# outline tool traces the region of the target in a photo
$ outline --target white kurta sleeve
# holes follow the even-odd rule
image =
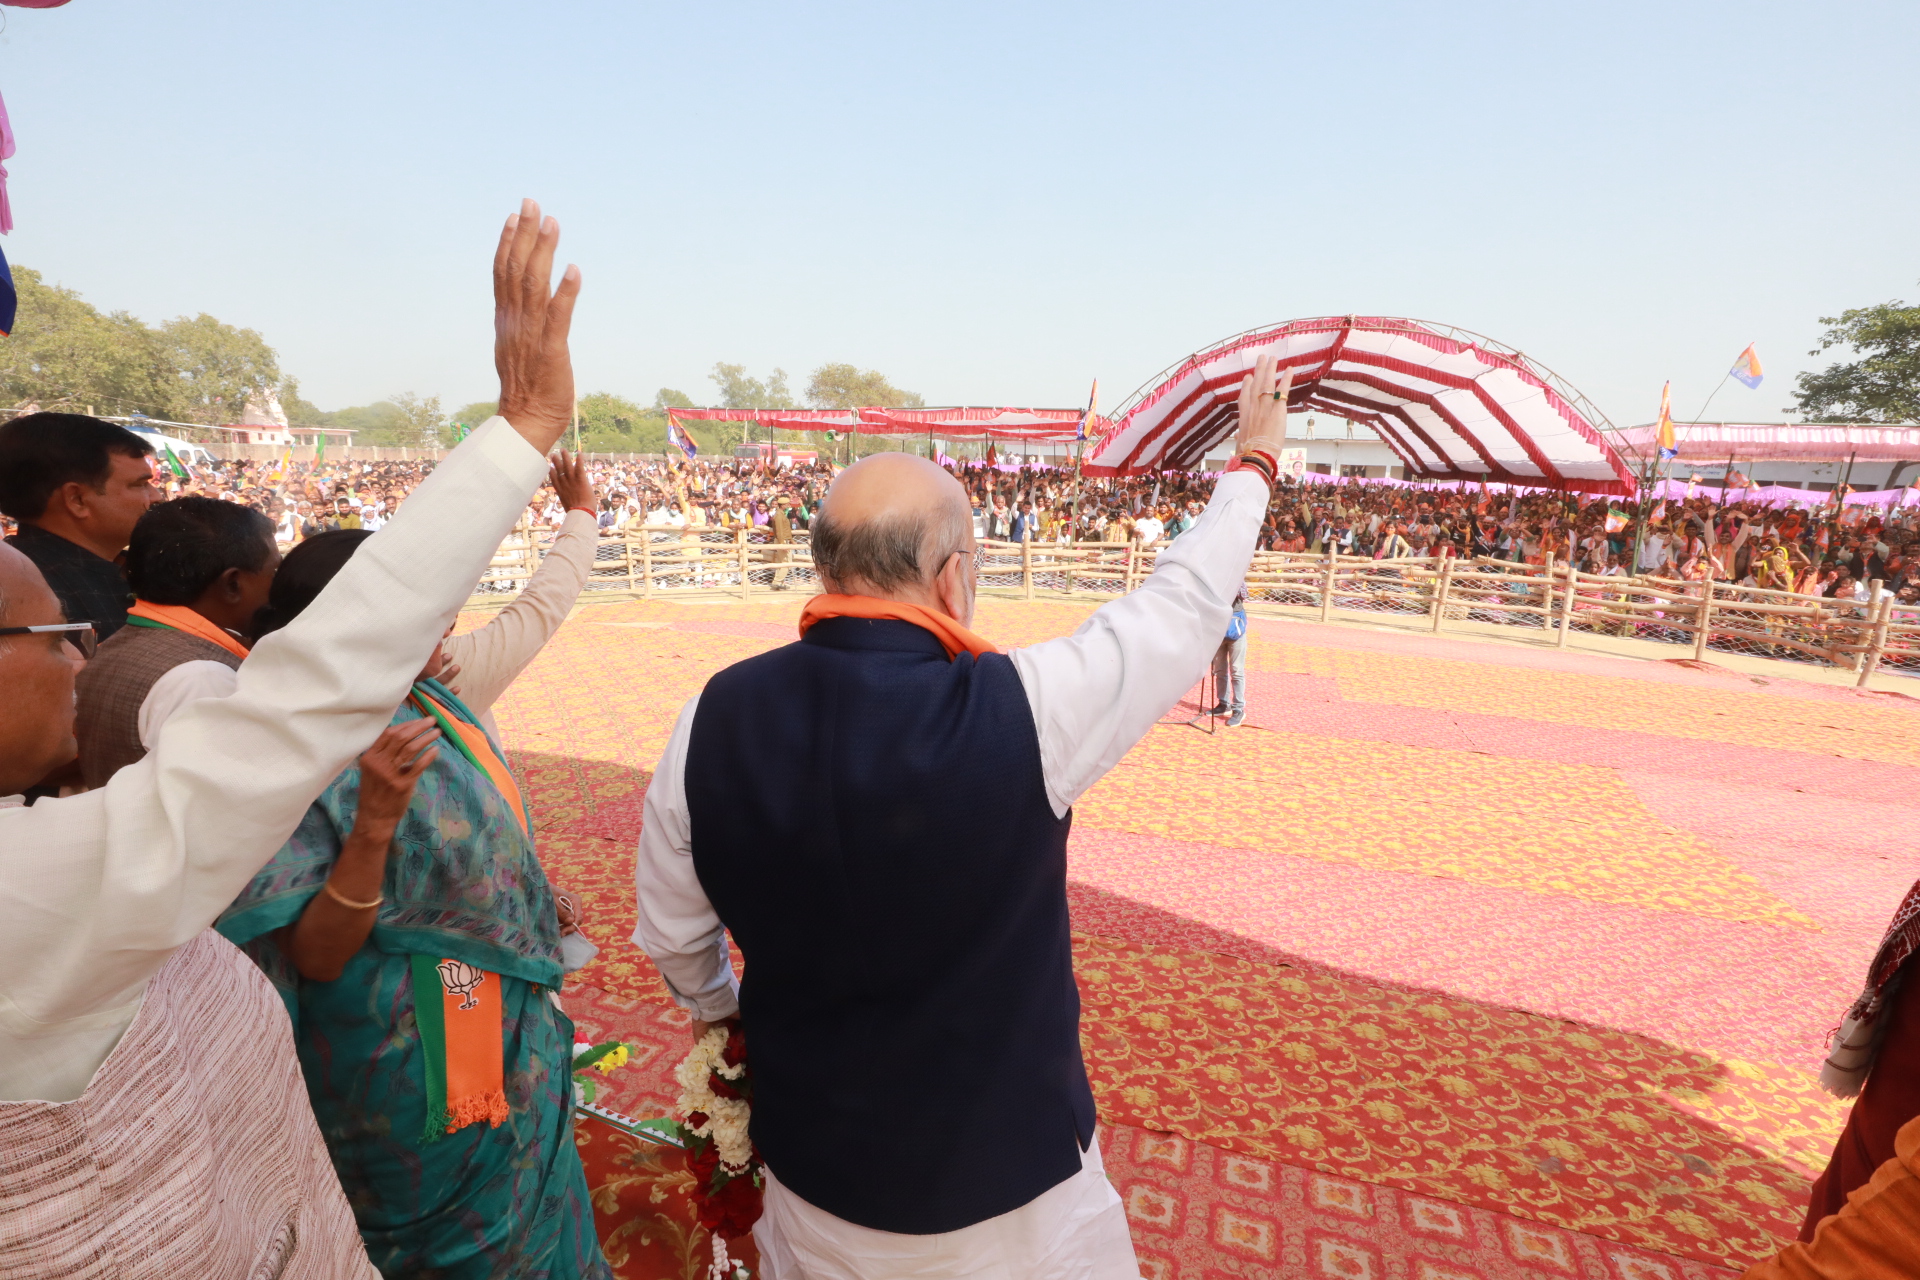
[[[697,696],[684,705],[646,793],[636,869],[637,926],[632,940],[653,959],[675,1000],[701,1021],[716,1021],[738,1011],[738,982],[731,965],[724,928],[698,880],[693,863],[684,774],[687,746],[698,701]]]
[[[200,698],[228,696],[237,688],[238,675],[235,669],[215,660],[196,660],[176,665],[153,682],[136,718],[139,743],[150,752],[161,728],[182,707]]]
[[[78,1096],[132,1019],[146,981],[180,946],[204,931],[286,839],[319,791],[380,734],[421,666],[547,470],[546,460],[498,416],[454,450],[386,528],[366,541],[318,599],[290,627],[264,638],[243,664],[231,696],[190,701],[162,727],[147,757],[119,771],[105,786],[73,797],[0,811],[0,1098],[66,1101]]]
[[[1224,474],[1199,522],[1161,553],[1156,569],[1137,590],[1100,608],[1072,635],[1011,652],[1033,712],[1049,798],[1056,815],[1062,815],[1150,729],[1198,679],[1225,635],[1236,593],[1243,583],[1268,501],[1268,488],[1254,472]]]
[[[477,712],[487,712],[566,619],[590,575],[597,544],[597,531],[594,516],[578,510],[569,512],[552,547],[513,602],[507,605],[482,629],[446,640],[445,653],[462,669],[456,678],[462,702]]]

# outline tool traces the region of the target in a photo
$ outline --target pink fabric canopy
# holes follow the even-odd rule
[[[1874,424],[1792,424],[1674,423],[1678,463],[1726,463],[1730,456],[1735,462],[1784,461],[1817,461],[1844,462],[1854,456],[1861,460],[1920,461],[1920,426],[1885,426]],[[1623,429],[1619,434],[1626,448],[1649,457],[1655,448],[1656,423]]]
[[[1084,412],[1078,409],[1034,409],[962,406],[931,409],[864,408],[847,410],[668,409],[669,418],[677,423],[688,420],[738,421],[800,432],[854,432],[873,435],[932,435],[949,440],[985,438],[1042,442],[1074,441]]]
[[[1295,410],[1315,409],[1365,424],[1396,452],[1413,477],[1510,483],[1606,494],[1631,494],[1635,487],[1629,466],[1604,438],[1611,425],[1582,395],[1517,351],[1463,330],[1400,318],[1352,315],[1303,319],[1238,335],[1187,358],[1132,396],[1086,462],[1088,475],[1130,475],[1156,469],[1187,469],[1236,432],[1238,386],[1260,354],[1270,351],[1296,376],[1289,405]]]

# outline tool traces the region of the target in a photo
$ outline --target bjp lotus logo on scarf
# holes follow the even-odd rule
[[[471,994],[486,978],[485,972],[457,960],[445,959],[438,964],[437,968],[446,991],[459,995],[464,999],[457,1009],[466,1010],[477,1008],[478,1003]]]

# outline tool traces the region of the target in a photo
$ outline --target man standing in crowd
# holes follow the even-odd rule
[[[18,522],[20,531],[7,541],[34,563],[72,622],[92,622],[98,640],[108,639],[124,625],[131,597],[120,561],[136,522],[161,495],[153,483],[152,446],[140,436],[121,427],[81,414],[42,412],[19,417],[0,426],[0,510]]]
[[[1234,596],[1229,624],[1213,658],[1212,669],[1217,701],[1209,713],[1213,716],[1227,716],[1227,728],[1239,727],[1245,720],[1246,664],[1248,621],[1246,612],[1247,590],[1244,581]]]
[[[248,659],[232,697],[195,701],[166,723],[149,753],[94,791],[0,814],[0,1067],[0,1274],[19,1280],[111,1272],[124,1280],[269,1274],[293,1280],[373,1275],[312,1115],[283,1006],[258,968],[207,927],[287,838],[315,798],[381,731],[546,472],[546,455],[566,429],[575,399],[566,338],[580,277],[572,267],[548,294],[558,227],[529,200],[504,229],[494,264],[501,412],[451,453],[387,529],[371,538],[329,587],[329,604],[263,641]],[[61,605],[30,560],[8,547],[0,556],[0,795],[15,791],[73,757],[74,636],[92,649],[88,625],[63,623]]]
[[[143,757],[174,710],[198,698],[232,693],[235,671],[246,656],[254,615],[265,603],[280,557],[271,520],[251,508],[206,497],[186,496],[153,506],[135,527],[127,553],[127,573],[136,598],[125,628],[105,642],[77,679],[77,731],[83,780],[89,788],[102,786],[119,769]]]
[[[1081,1057],[1066,900],[1065,853],[1072,806],[1192,685],[1223,636],[1261,524],[1284,435],[1288,379],[1276,390],[1273,357],[1263,354],[1241,388],[1241,467],[1221,479],[1207,512],[1138,590],[1102,607],[1073,635],[1004,655],[972,632],[976,547],[965,490],[934,463],[899,453],[871,456],[837,478],[813,529],[814,559],[828,594],[811,598],[800,620],[802,640],[724,669],[682,711],[647,792],[637,868],[638,941],[703,1034],[710,1023],[739,1016],[754,1077],[753,1136],[768,1170],[763,1214],[754,1234],[771,1276],[1138,1279],[1125,1213],[1100,1164],[1093,1103]],[[746,979],[737,986],[728,959],[728,932],[746,956]]]

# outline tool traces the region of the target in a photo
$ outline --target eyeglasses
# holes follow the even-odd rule
[[[65,639],[76,647],[84,659],[91,659],[98,649],[98,637],[91,622],[74,623],[52,624],[33,626],[0,628],[0,636],[21,634],[66,633]]]

